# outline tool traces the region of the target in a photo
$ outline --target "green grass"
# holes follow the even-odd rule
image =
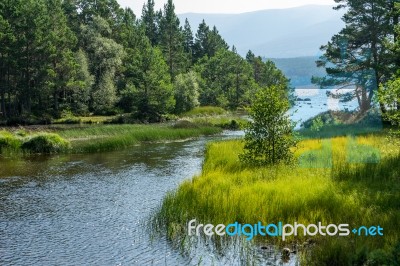
[[[224,129],[228,129],[233,130],[243,129],[244,127],[248,122],[249,121],[239,116],[231,115],[223,115],[225,116],[204,117],[199,117],[191,118],[188,120],[195,124],[212,126],[219,127]]]
[[[0,155],[4,154],[13,155],[19,152],[20,148],[22,144],[22,139],[17,136],[19,135],[15,135],[9,132],[4,130],[0,130]]]
[[[316,248],[304,250],[301,254],[304,265],[346,265],[370,263],[376,259],[377,254],[386,254],[375,265],[381,265],[382,261],[393,262],[398,251],[396,245],[400,245],[400,164],[400,148],[388,142],[383,136],[370,135],[355,138],[339,137],[326,140],[312,139],[302,141],[295,153],[300,163],[294,167],[282,165],[273,167],[249,168],[239,162],[238,155],[243,147],[242,141],[232,141],[213,143],[208,146],[201,175],[183,183],[177,190],[167,195],[153,221],[156,226],[169,233],[178,231],[181,235],[186,233],[186,224],[189,220],[196,219],[202,223],[227,224],[237,221],[241,223],[275,223],[279,221],[290,223],[314,224],[320,222],[324,224],[348,223],[352,226],[368,226],[379,225],[384,228],[385,237],[337,237],[323,238],[315,237],[317,244]],[[361,152],[379,152],[379,163],[363,163],[363,158],[355,157],[348,149],[359,148]],[[300,159],[312,151],[318,160],[309,165]],[[255,240],[283,245],[280,239],[273,238],[259,238]],[[303,243],[308,237],[289,237],[288,242]],[[332,161],[327,164],[320,162],[328,159]]]
[[[190,117],[205,116],[209,116],[222,115],[227,114],[227,110],[226,112],[223,108],[211,106],[204,106],[195,108],[194,109],[182,114],[181,117]]]
[[[24,142],[21,146],[21,149],[25,152],[32,154],[52,154],[57,153],[68,152],[70,148],[70,143],[56,134],[52,133],[39,133],[25,138]]]
[[[72,146],[72,152],[76,153],[81,152],[90,152],[109,151],[127,147],[143,142],[154,141],[169,141],[197,137],[203,135],[209,135],[221,132],[221,129],[209,126],[190,128],[176,128],[163,124],[157,124],[153,125],[112,125],[84,126],[58,131],[58,134],[62,137],[70,141]]]
[[[101,124],[106,123],[113,120],[117,118],[117,116],[87,116],[89,117],[78,116],[80,117],[72,116],[56,119],[53,122],[53,124]]]
[[[53,133],[37,132],[30,134],[24,131],[18,130],[13,133],[3,130],[0,133],[0,155],[8,157],[17,157],[22,155],[37,154],[50,154],[55,153],[68,152],[70,148],[70,143],[62,138],[58,135]]]
[[[382,133],[382,126],[374,126],[352,125],[323,125],[319,131],[308,129],[303,128],[297,131],[303,139],[312,138],[330,138],[340,136],[355,135],[378,134]]]
[[[217,127],[196,125],[186,126],[161,124],[143,125],[132,125],[128,124],[122,125],[103,125],[74,125],[50,126],[21,133],[20,130],[13,132],[4,130],[0,132],[0,153],[4,156],[18,155],[37,153],[89,153],[105,151],[110,151],[129,147],[144,142],[172,141],[197,137],[204,135],[210,135],[222,132],[222,129]]]
[[[182,119],[186,120],[198,125],[219,127],[225,129],[234,130],[243,129],[246,124],[247,124],[248,120],[244,118],[245,113],[237,111],[233,113],[225,110],[219,107],[206,106],[202,107],[197,107],[190,111],[180,115]]]

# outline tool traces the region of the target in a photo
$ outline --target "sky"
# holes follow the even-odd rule
[[[296,7],[299,6],[314,4],[323,5],[335,5],[334,0],[174,0],[176,11],[177,14],[188,13],[241,13],[259,10]],[[143,5],[148,0],[118,0],[119,4],[124,7],[130,7],[138,17],[140,16]],[[156,11],[163,7],[167,0],[155,0]]]

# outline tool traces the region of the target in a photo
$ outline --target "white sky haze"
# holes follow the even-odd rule
[[[175,7],[178,14],[187,13],[241,13],[267,9],[287,8],[313,4],[320,5],[335,5],[334,0],[174,0]],[[139,18],[143,5],[148,0],[118,0],[121,6],[126,7],[130,7]],[[167,0],[155,0],[156,11],[163,7]]]

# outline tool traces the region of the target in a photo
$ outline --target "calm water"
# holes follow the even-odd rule
[[[0,265],[198,265],[235,265],[244,264],[250,261],[262,265],[297,265],[294,260],[287,263],[282,262],[278,251],[272,248],[266,251],[258,247],[244,249],[240,244],[219,254],[206,243],[183,255],[177,250],[163,237],[152,238],[147,230],[148,220],[151,214],[160,204],[167,191],[175,189],[184,180],[200,172],[205,145],[209,140],[237,137],[237,133],[226,133],[221,136],[168,144],[148,144],[121,151],[97,154],[56,156],[50,157],[35,157],[28,160],[8,161],[0,160]]]
[[[346,110],[351,111],[355,110],[358,106],[357,100],[355,99],[352,101],[345,103],[341,103],[339,99],[335,99],[327,96],[327,91],[334,92],[338,91],[335,89],[329,89],[321,90],[316,87],[311,86],[307,87],[300,87],[296,88],[295,92],[295,96],[303,100],[307,99],[309,101],[296,101],[295,107],[292,110],[291,115],[291,119],[298,123],[296,128],[300,128],[300,124],[315,116],[323,112],[330,111],[344,111]],[[349,89],[343,89],[339,91],[342,93],[353,91]]]

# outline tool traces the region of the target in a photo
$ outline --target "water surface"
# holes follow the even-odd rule
[[[206,143],[210,140],[232,138],[243,133],[229,132],[217,137],[206,137],[195,140],[171,143],[139,145],[129,149],[108,153],[49,156],[37,156],[24,160],[0,160],[0,265],[198,265],[209,265],[244,264],[246,256],[257,264],[272,265],[284,265],[277,250],[272,249],[268,252],[255,248],[240,257],[235,249],[228,250],[222,256],[205,244],[186,254],[182,254],[163,237],[152,238],[147,229],[149,217],[158,208],[167,192],[176,188],[184,180],[200,172]],[[241,249],[240,245],[235,248]]]

